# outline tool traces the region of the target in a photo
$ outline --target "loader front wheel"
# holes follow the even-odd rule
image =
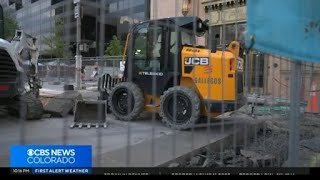
[[[122,82],[124,83],[120,83],[113,88],[111,92],[109,97],[110,109],[112,113],[117,119],[126,121],[130,121],[136,119],[143,112],[144,108],[144,97],[142,91],[136,84],[129,82]]]
[[[160,110],[160,116],[162,117],[162,121],[171,128],[179,130],[186,130],[192,128],[199,119],[200,117],[200,99],[195,91],[189,88],[183,87],[173,87],[164,93],[160,100],[161,101]]]

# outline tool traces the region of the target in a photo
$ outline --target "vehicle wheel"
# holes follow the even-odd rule
[[[9,113],[12,114],[26,117],[26,120],[38,120],[42,118],[44,110],[43,106],[41,101],[34,96],[33,93],[30,92],[26,93],[16,100],[15,103],[9,105]]]
[[[109,96],[109,101],[110,109],[112,113],[117,119],[122,120],[128,121],[136,119],[143,111],[144,109],[144,98],[143,94],[141,90],[136,84],[129,82],[124,82],[116,85],[112,90]]]
[[[183,87],[177,86],[179,87],[174,87],[165,92],[163,96],[162,95],[160,99],[161,103],[160,108],[160,116],[162,117],[162,121],[168,126],[174,129],[181,130],[186,130],[192,128],[199,119],[200,115],[200,100],[196,92],[189,88]],[[174,106],[175,101],[176,103],[175,109]]]

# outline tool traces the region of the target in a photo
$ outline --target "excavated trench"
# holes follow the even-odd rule
[[[183,161],[170,163],[169,167],[207,167],[211,168],[226,167],[287,167],[289,144],[289,133],[288,116],[278,116],[276,119],[274,115],[268,118],[260,116],[265,119],[262,128],[258,128],[252,138],[249,138],[246,145],[231,145],[231,148],[224,149],[223,151],[215,151],[207,147],[202,149],[196,153],[186,157]],[[320,115],[304,114],[301,119],[300,136],[299,167],[320,167]]]

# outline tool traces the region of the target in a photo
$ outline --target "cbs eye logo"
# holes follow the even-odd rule
[[[49,156],[50,154],[50,150],[46,149],[34,149],[36,150],[32,149],[28,149],[27,152],[27,156],[31,157],[32,156]]]
[[[29,156],[33,156],[34,155],[34,151],[32,149],[28,149],[30,150],[27,150],[27,155]]]

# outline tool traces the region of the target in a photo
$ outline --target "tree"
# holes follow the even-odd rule
[[[63,41],[64,24],[62,20],[59,18],[58,17],[55,21],[54,34],[48,37],[44,37],[43,42],[43,43],[49,47],[46,51],[46,54],[51,55],[54,57],[59,58],[63,58],[70,57],[71,55],[71,53],[69,49],[70,47],[70,45],[69,45]]]
[[[121,42],[117,37],[118,36],[113,36],[113,38],[112,39],[108,45],[107,49],[105,50],[105,54],[109,56],[121,56],[123,52],[124,48]]]
[[[18,24],[16,20],[10,16],[6,14],[4,16],[4,28],[5,38],[9,40],[13,38],[15,35],[15,31],[19,29],[19,28]]]

